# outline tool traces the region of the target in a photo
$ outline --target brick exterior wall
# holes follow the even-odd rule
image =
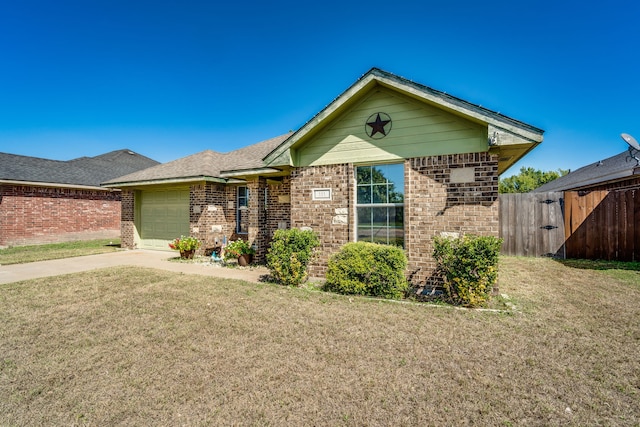
[[[121,216],[120,192],[66,188],[10,185],[0,185],[0,246],[13,246],[105,238],[119,238]]]
[[[405,249],[409,258],[408,275],[413,284],[427,283],[432,284],[440,282],[440,278],[433,275],[436,264],[432,258],[433,247],[432,238],[443,233],[452,233],[499,236],[498,175],[498,165],[497,156],[486,153],[463,154],[409,159],[405,161]],[[473,181],[454,183],[451,176],[453,170],[464,168],[472,174]]]
[[[351,240],[350,228],[352,211],[353,179],[353,166],[348,164],[296,168],[291,173],[291,226],[297,228],[309,227],[318,233],[321,243],[321,247],[316,258],[309,268],[309,276],[314,277],[322,277],[326,270],[326,266],[329,256],[338,251],[341,246]],[[313,201],[313,189],[329,188],[332,192],[330,201]],[[344,212],[348,212],[345,219]]]
[[[204,253],[205,249],[214,247],[221,244],[226,235],[228,239],[233,234],[235,226],[235,222],[229,221],[230,215],[234,215],[233,210],[228,208],[229,195],[224,185],[213,183],[203,183],[190,186],[190,234],[200,239],[203,243],[202,247],[199,252]]]
[[[228,241],[232,240],[243,239],[250,241],[256,248],[257,252],[254,258],[257,262],[263,262],[273,234],[279,225],[290,226],[290,202],[282,200],[281,196],[289,197],[290,181],[287,176],[281,182],[269,185],[263,177],[244,184],[249,190],[248,210],[242,212],[243,219],[248,225],[248,234],[238,234],[236,217],[237,211],[237,186],[212,183],[203,183],[190,186],[190,234],[201,240],[203,245],[198,254],[205,253],[209,249],[221,244],[225,236]]]
[[[268,186],[268,198],[266,226],[269,237],[273,235],[277,229],[282,228],[287,229],[291,227],[291,177],[283,177],[281,181],[276,181]]]
[[[135,224],[134,220],[135,204],[135,192],[131,190],[122,190],[121,197],[121,220],[120,224],[121,232],[121,247],[129,249],[135,249]]]
[[[355,189],[354,166],[349,164],[294,168],[289,176],[275,182],[261,178],[246,182],[249,189],[249,205],[246,213],[249,224],[247,235],[236,234],[236,208],[237,186],[208,183],[193,185],[190,190],[190,233],[204,242],[200,253],[222,241],[225,235],[229,241],[241,238],[247,239],[257,248],[256,261],[263,262],[273,233],[280,227],[310,228],[318,233],[322,245],[309,271],[310,277],[324,277],[328,258],[347,242],[355,240]],[[434,275],[435,264],[432,258],[432,238],[443,233],[452,233],[499,236],[498,177],[498,157],[484,152],[408,159],[404,160],[405,192],[404,216],[405,248],[409,262],[408,277],[414,285],[439,283],[440,279]],[[122,191],[122,246],[131,247],[134,237],[134,194],[129,191]],[[313,189],[331,189],[331,200],[313,200]]]
[[[409,261],[408,278],[415,284],[438,282],[440,278],[433,276],[435,265],[431,255],[433,250],[432,238],[443,233],[464,233],[499,236],[498,184],[498,165],[496,156],[485,153],[466,154],[405,159],[405,248]],[[296,168],[291,176],[291,227],[308,227],[319,233],[322,245],[317,258],[310,268],[310,277],[321,277],[325,274],[328,258],[344,244],[355,239],[354,166],[349,164]],[[331,188],[333,198],[329,201],[312,201],[313,188]],[[459,168],[463,178],[452,179],[452,172]]]

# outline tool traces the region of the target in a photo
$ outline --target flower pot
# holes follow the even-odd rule
[[[190,250],[180,251],[180,255],[182,259],[193,259],[195,251],[194,249]]]
[[[238,257],[238,265],[242,266],[246,266],[250,264],[252,260],[252,255],[247,254],[243,254]]]

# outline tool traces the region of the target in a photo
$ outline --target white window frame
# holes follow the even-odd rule
[[[355,210],[354,214],[355,218],[355,230],[354,237],[355,241],[359,241],[359,232],[360,228],[358,212],[359,208],[387,208],[392,207],[396,208],[401,207],[403,210],[402,233],[403,249],[406,239],[406,225],[404,211],[405,202],[399,203],[373,203],[373,195],[371,198],[371,203],[358,203],[358,190],[359,188],[357,168],[360,167],[372,167],[388,165],[402,165],[403,169],[403,179],[402,183],[403,187],[403,194],[404,194],[406,185],[405,184],[405,180],[404,171],[405,167],[404,163],[369,164],[362,164],[354,167],[354,179],[355,183],[354,188],[355,193],[354,196],[355,204],[354,202]],[[387,213],[387,222],[385,227],[387,231],[386,244],[392,244],[390,242],[389,230],[391,229],[389,225],[389,216]],[[365,241],[373,241],[371,240],[362,240]],[[369,185],[373,186],[371,182]]]
[[[248,186],[238,186],[236,190],[236,234],[248,234],[248,227],[246,231],[241,231],[242,224],[241,221],[241,212],[248,210],[249,202],[249,198],[250,194]],[[245,190],[245,195],[241,197],[240,191],[243,187]],[[244,200],[244,204],[240,203],[243,198]]]

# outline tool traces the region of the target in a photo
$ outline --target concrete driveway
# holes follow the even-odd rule
[[[147,250],[125,250],[109,253],[29,263],[0,266],[0,284],[9,283],[40,278],[87,271],[117,266],[136,266],[152,268],[187,274],[193,274],[243,280],[253,282],[260,282],[261,277],[266,275],[270,272],[265,267],[233,268],[225,268],[215,264],[205,264],[170,262],[170,258],[176,257],[177,253]]]

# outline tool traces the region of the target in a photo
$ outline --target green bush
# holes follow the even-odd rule
[[[407,264],[407,259],[402,249],[398,247],[364,242],[356,242],[344,245],[339,252],[333,255],[329,260],[325,286],[326,290],[344,294],[350,294],[376,296],[388,298],[402,298],[409,287],[404,275]]]
[[[488,301],[493,287],[496,281],[498,270],[498,258],[501,246],[503,240],[490,236],[465,236],[458,238],[434,237],[434,251],[433,255],[438,264],[438,271],[443,275],[445,294],[453,304],[471,307],[485,306]]]
[[[320,245],[319,237],[315,232],[307,230],[291,229],[287,230],[276,230],[268,252],[266,256],[267,262],[267,266],[270,270],[271,274],[279,283],[289,286],[298,286],[306,280],[307,276],[307,267],[311,260],[314,253],[314,249]]]

